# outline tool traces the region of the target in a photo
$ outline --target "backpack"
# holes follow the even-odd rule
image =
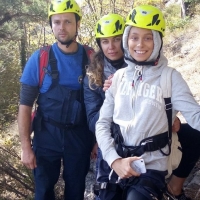
[[[177,168],[181,160],[182,156],[181,145],[178,139],[178,137],[177,133],[172,133],[172,114],[171,95],[171,91],[172,87],[171,82],[172,78],[171,77],[174,69],[170,67],[165,67],[167,68],[164,68],[161,74],[161,76],[160,85],[162,90],[163,96],[165,103],[165,108],[168,120],[169,134],[169,140],[171,144],[171,152],[168,158],[168,175],[165,177],[167,178],[171,175],[173,170]],[[118,87],[124,75],[125,69],[124,67],[123,69],[119,69],[122,71],[119,73],[115,74],[113,79],[112,80],[113,96],[115,99],[115,96],[117,92]]]
[[[45,74],[48,73],[47,68],[48,64],[51,64],[51,67],[54,69],[56,65],[55,58],[53,51],[51,48],[53,46],[49,45],[46,45],[40,48],[39,57],[39,88],[41,88],[44,78]],[[82,72],[83,76],[81,82],[83,82],[83,79],[86,73],[86,71],[85,66],[91,62],[92,56],[94,52],[95,52],[93,48],[88,46],[89,45],[83,45],[84,48],[83,53],[82,68]],[[36,102],[34,105],[34,108],[31,115],[31,134],[33,130],[33,121],[36,115],[37,109]],[[51,73],[52,78],[56,78],[58,74],[57,73],[57,72],[53,70],[54,72]],[[82,85],[81,88],[83,91],[83,84],[80,85]]]
[[[39,59],[39,88],[41,87],[44,79],[44,77],[47,72],[47,67],[51,58],[49,53],[51,48],[51,45],[46,45],[40,48]],[[85,44],[84,46],[83,44],[84,49],[83,56],[83,60],[82,65],[83,75],[85,75],[85,65],[89,63],[91,63],[90,62],[92,58],[93,53],[95,52],[93,48]]]

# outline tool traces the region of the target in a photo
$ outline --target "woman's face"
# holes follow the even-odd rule
[[[140,28],[136,27],[132,27],[129,33],[128,40],[128,48],[131,56],[138,62],[145,61],[149,58],[153,51],[154,47],[153,34],[151,30],[147,29]]]
[[[109,59],[113,61],[117,60],[123,57],[123,52],[121,47],[122,41],[122,35],[118,35],[120,36],[116,36],[104,38],[100,38],[100,44],[103,52],[105,56]]]

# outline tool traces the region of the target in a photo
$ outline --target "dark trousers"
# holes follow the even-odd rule
[[[165,176],[167,172],[163,172],[155,170],[147,170],[146,174],[141,174],[140,177],[133,178],[132,180],[125,179],[120,182],[119,184],[121,188],[117,188],[116,190],[108,189],[104,189],[100,190],[99,195],[99,199],[102,200],[146,200],[161,199],[162,197],[162,193],[165,187]]]
[[[108,190],[100,190],[98,198],[98,200],[122,200],[123,190],[114,191]]]
[[[182,147],[182,158],[180,163],[177,169],[174,170],[173,173],[176,176],[181,178],[185,178],[189,175],[191,171],[194,167],[196,163],[200,157],[200,132],[194,129],[190,126],[187,124],[181,124],[181,127],[179,131],[178,132],[178,137]]]
[[[99,199],[102,200],[122,200],[123,192],[121,191],[117,193],[115,192],[102,190],[100,193]],[[149,200],[149,199],[139,192],[133,189],[130,189],[128,192],[126,199],[127,200]]]
[[[70,154],[66,151],[60,152],[56,152],[51,150],[40,148],[36,148],[35,151],[37,163],[37,167],[34,171],[35,187],[35,200],[55,200],[54,187],[58,180],[60,173],[61,165],[61,161],[63,158],[63,178],[65,182],[65,187],[64,192],[65,200],[84,200],[85,182],[85,178],[89,169],[90,158],[89,155],[81,154]]]

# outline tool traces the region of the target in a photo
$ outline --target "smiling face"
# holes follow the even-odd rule
[[[71,40],[74,40],[77,30],[80,25],[80,21],[76,22],[75,14],[73,13],[61,13],[63,14],[58,14],[52,15],[51,19],[52,21],[52,29],[56,39],[58,40],[58,45],[64,43],[65,43]]]
[[[123,53],[121,45],[122,43],[122,35],[118,35],[120,36],[116,36],[104,38],[100,38],[100,44],[103,52],[105,56],[109,59],[113,61],[120,59],[123,57]]]
[[[149,58],[153,51],[154,47],[153,34],[151,30],[147,29],[140,28],[136,27],[132,27],[129,33],[128,40],[128,47],[130,54],[136,61],[140,62],[145,61]]]

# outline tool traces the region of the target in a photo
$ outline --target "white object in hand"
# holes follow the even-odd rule
[[[143,159],[138,159],[140,160],[136,160],[131,163],[131,168],[132,166],[133,170],[139,174],[144,173],[146,173],[146,169],[145,164]]]

